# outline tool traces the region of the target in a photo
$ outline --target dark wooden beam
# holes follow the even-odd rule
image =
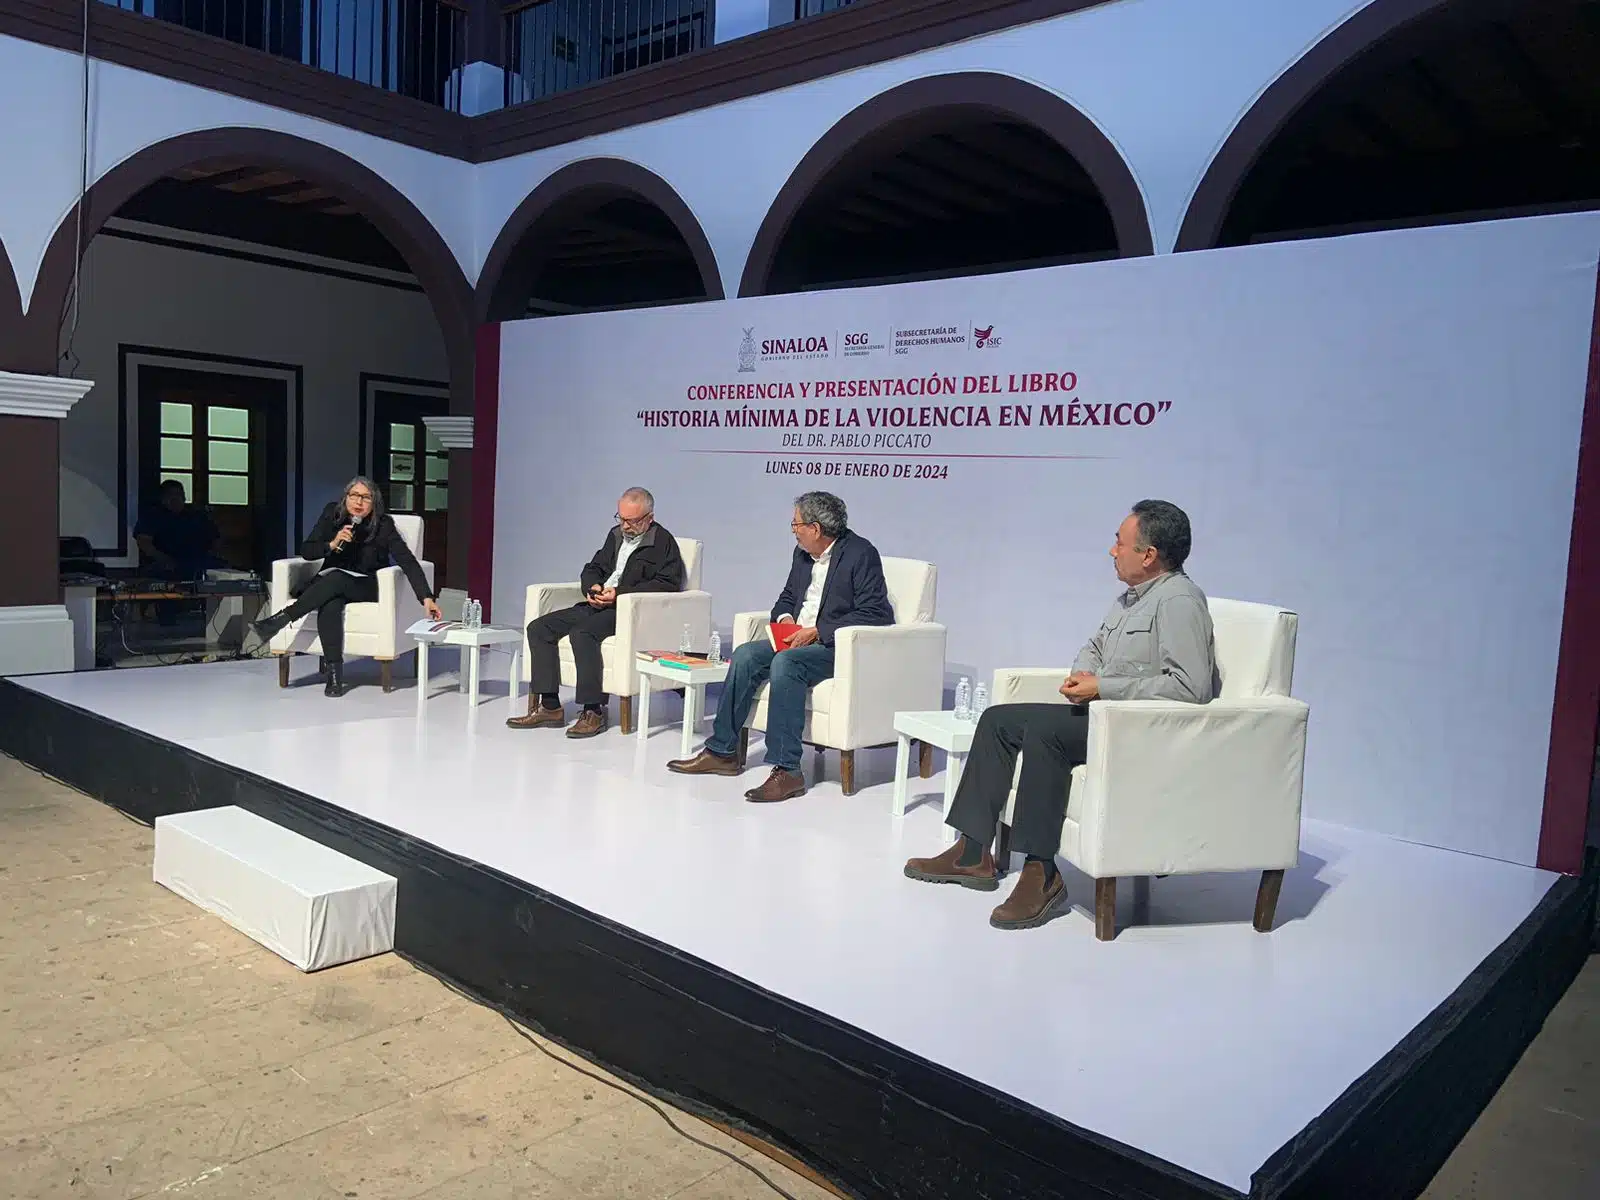
[[[1575,107],[1526,51],[1512,29],[1504,23],[1496,22],[1490,26],[1490,44],[1499,64],[1522,94],[1558,135],[1575,135],[1581,132],[1586,123]]]
[[[1419,58],[1412,58],[1407,65],[1409,76],[1417,91],[1433,109],[1443,123],[1452,128],[1461,140],[1470,143],[1482,137],[1482,127],[1468,105],[1442,82],[1426,62]]]
[[[1399,156],[1407,154],[1410,148],[1396,132],[1365,104],[1359,101],[1352,101],[1343,106],[1340,114],[1345,121],[1378,150],[1385,155]]]
[[[945,194],[958,196],[967,206],[975,208],[988,208],[992,211],[1001,211],[1014,205],[1018,199],[1010,191],[951,169],[943,164],[928,159],[915,152],[901,153],[900,161],[925,179],[936,181],[935,186],[945,189]]]

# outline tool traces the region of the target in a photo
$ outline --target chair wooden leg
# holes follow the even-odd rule
[[[383,692],[388,693],[393,690],[393,660],[385,659],[379,660],[380,680]]]
[[[1256,930],[1263,933],[1271,932],[1284,874],[1282,869],[1263,871],[1258,891],[1253,925]]]
[[[633,696],[620,696],[619,702],[620,732],[625,735],[634,733],[633,712]]]
[[[852,795],[855,791],[855,784],[854,771],[855,763],[853,750],[845,750],[840,752],[842,789],[845,795]]]
[[[930,779],[933,774],[933,744],[922,741],[919,745],[919,771],[921,779]]]
[[[1116,933],[1116,878],[1111,878],[1095,879],[1095,919],[1097,940],[1106,941],[1112,940]]]
[[[290,680],[290,663],[291,655],[281,653],[278,657],[278,680],[280,688],[288,688]]]

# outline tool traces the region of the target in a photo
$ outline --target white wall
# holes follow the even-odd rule
[[[1142,496],[1179,502],[1196,526],[1190,573],[1209,595],[1279,604],[1301,613],[1295,692],[1311,705],[1306,804],[1312,816],[1465,851],[1532,864],[1539,834],[1600,233],[1598,213],[1132,259],[996,276],[507,323],[503,333],[494,562],[495,615],[519,612],[527,583],[573,577],[605,523],[530,521],[543,495],[562,494],[577,513],[605,514],[622,485],[650,486],[669,530],[705,541],[704,581],[724,630],[735,612],[770,607],[788,566],[790,500],[811,487],[837,491],[850,506],[852,526],[887,553],[939,563],[938,618],[949,627],[948,670],[984,679],[997,665],[1067,665],[1119,591],[1106,554],[1118,522]],[[646,413],[856,409],[870,439],[869,407],[974,406],[995,409],[991,427],[914,430],[926,446],[834,450],[837,426],[743,427],[651,423]],[[705,399],[692,388],[950,377],[957,379],[1074,372],[1071,387],[1054,393],[860,399]],[[1148,426],[1003,426],[999,404],[1169,405]],[[821,356],[787,361],[740,354],[746,330],[753,340],[826,337]],[[894,350],[892,331],[949,325],[967,342]],[[556,441],[565,451],[538,476],[512,468]],[[860,465],[913,468],[911,478],[846,476]],[[841,339],[856,332],[881,349],[855,358]],[[977,349],[972,329],[992,328],[996,343]]]
[[[81,318],[71,345],[81,364],[76,374],[97,384],[69,415],[62,429],[61,528],[64,535],[82,535],[101,548],[117,544],[118,394],[117,368],[120,343],[301,365],[304,383],[304,505],[308,522],[357,468],[359,449],[360,374],[367,372],[447,382],[448,371],[439,328],[424,294],[203,253],[102,236],[91,241],[83,270]],[[137,520],[137,413],[130,409],[128,421],[128,520]]]
[[[180,134],[211,128],[238,126],[268,129],[299,136],[342,152],[375,171],[409,199],[433,223],[465,268],[476,260],[471,209],[467,199],[472,190],[474,166],[329,123],[107,63],[94,62],[90,74],[89,179],[90,183],[141,149]],[[0,186],[0,237],[15,270],[25,309],[48,241],[79,196],[83,65],[77,55],[0,35],[0,161],[6,162],[6,186]]]
[[[1090,117],[1121,151],[1146,197],[1158,252],[1171,250],[1192,194],[1217,149],[1261,92],[1326,33],[1365,5],[1365,0],[1123,0],[758,96],[480,166],[476,192],[477,268],[509,214],[539,183],[564,165],[586,158],[611,155],[635,162],[664,177],[694,211],[716,253],[726,293],[736,294],[748,251],[771,203],[800,159],[831,126],[862,103],[897,85],[926,76],[963,71],[990,71],[1012,75],[1060,95]]]

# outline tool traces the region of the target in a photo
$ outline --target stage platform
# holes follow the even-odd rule
[[[901,820],[891,816],[892,749],[858,754],[858,794],[842,795],[836,755],[807,796],[781,805],[750,806],[741,795],[761,777],[758,735],[746,780],[679,778],[663,768],[678,752],[678,701],[658,697],[648,742],[613,731],[590,741],[505,729],[505,683],[486,682],[475,733],[465,730],[465,699],[439,673],[420,719],[410,678],[385,696],[368,664],[350,664],[358,688],[337,702],[323,696],[310,659],[296,659],[296,686],[281,691],[270,660],[50,676],[0,681],[0,748],[139,817],[237,803],[398,877],[397,950],[643,1085],[782,1146],[856,1196],[1405,1197],[1417,1194],[1509,1069],[1586,955],[1595,884],[1308,820],[1299,867],[1286,877],[1273,933],[1251,930],[1256,876],[1176,877],[1124,888],[1116,941],[1095,941],[1086,879],[1068,872],[1073,908],[1038,931],[996,932],[986,918],[1003,896],[914,883],[900,874],[905,857],[939,850],[941,777],[912,783],[919,801]]]

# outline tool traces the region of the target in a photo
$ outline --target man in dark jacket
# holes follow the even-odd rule
[[[617,597],[636,592],[674,592],[683,590],[686,572],[675,536],[653,520],[653,495],[643,488],[629,488],[619,500],[615,526],[580,576],[585,598],[576,605],[538,617],[527,626],[531,676],[528,714],[507,721],[515,729],[565,725],[565,714],[559,696],[560,672],[559,643],[564,637],[570,640],[576,672],[575,700],[583,709],[566,734],[572,738],[590,738],[608,727],[607,698],[602,690],[603,662],[601,643],[616,633]]]
[[[769,779],[745,794],[751,802],[778,802],[804,794],[806,787],[800,764],[808,690],[834,674],[834,644],[838,629],[848,626],[886,626],[895,622],[879,553],[869,541],[849,530],[844,501],[826,492],[810,492],[797,498],[790,526],[797,542],[788,579],[770,614],[773,622],[799,624],[780,652],[764,634],[738,648],[732,656],[728,678],[721,694],[712,735],[698,756],[668,763],[672,772],[737,776],[744,766],[739,760],[740,736],[761,683],[771,680],[765,745]]]

